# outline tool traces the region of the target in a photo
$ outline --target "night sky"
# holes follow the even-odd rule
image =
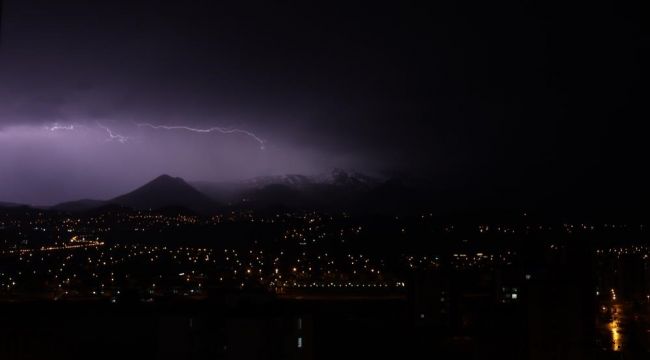
[[[588,199],[627,205],[647,197],[648,112],[642,97],[649,39],[642,26],[640,3],[613,2],[609,4],[526,1],[469,3],[449,1],[348,4],[295,2],[139,1],[4,0],[0,52],[0,200],[44,205],[79,198],[106,198],[120,194],[164,172],[187,179],[221,181],[284,173],[319,174],[338,167],[381,176],[425,179],[434,191],[494,203],[505,201],[534,202],[542,198],[581,201]],[[152,128],[141,123],[230,131],[195,132],[184,129]]]

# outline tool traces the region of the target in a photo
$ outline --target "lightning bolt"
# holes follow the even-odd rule
[[[73,125],[66,125],[68,126],[62,125],[57,124],[59,123],[55,123],[51,126],[47,126],[44,128],[52,132],[62,130],[71,131],[75,129],[75,126]]]
[[[125,143],[127,142],[129,138],[125,136],[123,136],[114,132],[110,129],[109,128],[104,126],[99,123],[97,123],[98,126],[106,131],[109,137],[110,138],[106,139],[110,141],[115,140],[121,143]]]
[[[224,134],[232,134],[236,133],[243,134],[253,139],[259,143],[261,151],[265,149],[265,141],[263,140],[253,133],[249,131],[241,129],[233,128],[213,127],[204,129],[188,127],[189,126],[177,126],[155,125],[148,123],[135,123],[139,127],[148,127],[153,129],[174,130],[182,130],[200,133],[205,133],[218,132]]]

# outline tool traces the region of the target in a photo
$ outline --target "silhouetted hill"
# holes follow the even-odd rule
[[[8,202],[1,202],[0,200],[0,207],[19,207],[28,206],[28,205],[16,203]]]
[[[58,211],[82,212],[91,210],[96,211],[126,208],[130,208],[138,210],[143,209],[173,209],[194,212],[207,212],[216,209],[218,204],[214,201],[187,183],[181,178],[162,175],[150,182],[128,193],[109,200],[100,200],[86,199],[61,203],[51,207],[50,209]]]
[[[202,212],[209,211],[216,208],[217,204],[208,197],[187,183],[181,178],[177,177],[175,178],[168,175],[162,175],[133,191],[110,200],[107,202],[125,206],[137,209],[156,209],[168,207],[183,207],[195,211]]]
[[[51,207],[52,210],[63,211],[69,211],[73,212],[80,211],[84,211],[97,208],[107,204],[107,202],[102,200],[84,199],[81,200],[66,202],[55,205]]]

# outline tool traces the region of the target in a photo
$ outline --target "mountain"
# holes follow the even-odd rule
[[[266,176],[257,177],[240,181],[224,182],[209,182],[205,181],[192,183],[198,190],[217,200],[228,202],[241,200],[242,194],[264,189],[270,186],[273,188],[280,189],[277,185],[282,185],[284,190],[288,188],[300,191],[310,191],[315,188],[334,187],[341,189],[346,188],[358,190],[366,190],[381,184],[383,180],[356,172],[350,172],[339,169],[335,169],[329,173],[321,174],[313,176],[297,174],[293,174]]]
[[[399,196],[407,187],[394,187],[390,181],[355,172],[350,172],[339,169],[335,169],[329,173],[312,176],[291,174],[287,175],[259,177],[239,182],[220,183],[200,182],[194,184],[199,190],[214,199],[235,207],[254,209],[277,209],[281,208],[311,210],[336,211],[344,210],[349,211],[359,210],[382,211],[396,208],[396,202],[412,198]],[[403,208],[405,204],[400,204],[399,208]],[[370,199],[376,195],[377,199]],[[390,195],[383,199],[383,195]]]
[[[67,211],[85,211],[110,206],[120,206],[135,209],[148,209],[178,211],[185,209],[200,213],[212,212],[219,209],[219,204],[227,204],[230,209],[259,210],[272,210],[276,209],[363,212],[385,213],[420,209],[423,198],[412,185],[394,179],[384,180],[358,173],[336,169],[330,173],[313,176],[292,174],[288,175],[260,177],[237,182],[197,182],[190,185],[181,178],[162,175],[148,183],[128,193],[106,201],[87,199],[63,203],[53,206],[52,210]]]
[[[183,209],[199,212],[209,212],[218,208],[218,203],[208,197],[190,185],[181,178],[167,175],[161,175],[148,183],[128,193],[109,200],[101,200],[85,199],[61,203],[51,207],[52,210],[65,211],[85,211],[114,206],[125,207],[136,209],[176,209],[179,211]]]
[[[202,212],[211,210],[217,208],[217,203],[190,185],[181,178],[167,175],[162,175],[131,192],[117,197],[107,202],[137,209],[157,209],[169,207],[183,207],[195,211]]]

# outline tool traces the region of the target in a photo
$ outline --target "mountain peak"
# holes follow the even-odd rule
[[[170,175],[166,174],[162,174],[151,181],[148,183],[186,183],[185,180],[179,177],[174,177]]]
[[[168,174],[162,174],[160,175],[153,180],[164,179],[172,179],[176,178]]]
[[[144,185],[126,194],[113,199],[110,202],[138,209],[155,208],[159,208],[173,206],[180,206],[199,211],[212,208],[215,204],[206,196],[197,190],[180,177],[173,177],[167,174],[163,174]]]

